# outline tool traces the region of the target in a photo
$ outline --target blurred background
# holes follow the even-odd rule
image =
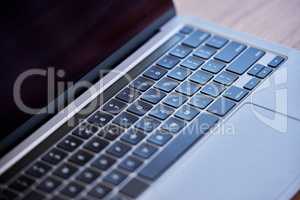
[[[247,32],[270,41],[276,42],[294,48],[300,49],[300,0],[174,0],[179,14],[182,15],[194,15],[199,17],[234,29],[238,31]]]

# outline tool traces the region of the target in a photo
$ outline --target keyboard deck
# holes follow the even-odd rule
[[[0,199],[97,199],[136,199],[192,146],[202,138],[213,127],[255,89],[260,82],[267,77],[287,59],[278,55],[266,66],[257,63],[267,52],[217,35],[196,29],[190,26],[185,26],[169,40],[158,49],[140,70],[131,76],[132,80],[126,83],[121,91],[111,89],[112,96],[102,105],[73,129],[64,133],[64,137],[51,140],[51,145],[45,149],[34,159],[27,159],[26,165],[16,164],[20,170],[9,172],[1,177],[1,190]],[[242,88],[233,85],[245,73],[252,77]]]

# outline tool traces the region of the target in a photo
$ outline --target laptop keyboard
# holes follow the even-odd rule
[[[73,199],[134,199],[139,196],[191,147],[198,141],[227,114],[234,108],[264,79],[285,61],[283,57],[277,56],[266,66],[256,63],[267,53],[262,50],[234,41],[186,26],[173,37],[181,38],[170,49],[119,92],[57,143],[40,157],[33,161],[23,171],[1,185],[1,199]],[[245,73],[252,77],[242,88],[232,85]]]

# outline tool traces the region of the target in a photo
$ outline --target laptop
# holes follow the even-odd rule
[[[299,78],[300,52],[280,45],[268,42],[244,33],[240,33],[194,17],[177,16],[172,0],[132,1],[103,0],[73,1],[30,1],[11,1],[2,5],[0,50],[2,105],[1,118],[0,199],[26,199],[30,200],[49,199],[61,200],[74,199],[144,200],[163,199],[204,199],[208,200],[223,199],[230,200],[291,199],[300,188],[300,95],[300,82]]]

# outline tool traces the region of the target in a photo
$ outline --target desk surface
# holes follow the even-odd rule
[[[178,11],[180,15],[191,15],[198,16],[202,18],[234,29],[238,31],[247,32],[270,41],[276,42],[293,48],[300,49],[300,11],[299,13],[300,4],[300,0],[247,0],[243,1],[237,0],[175,0]]]
[[[247,32],[270,41],[276,42],[293,48],[300,49],[300,11],[299,13],[300,4],[300,0],[248,0],[244,1],[236,0],[174,0],[180,15],[193,15],[231,28],[238,31]],[[297,196],[294,200],[300,200],[300,191]]]

